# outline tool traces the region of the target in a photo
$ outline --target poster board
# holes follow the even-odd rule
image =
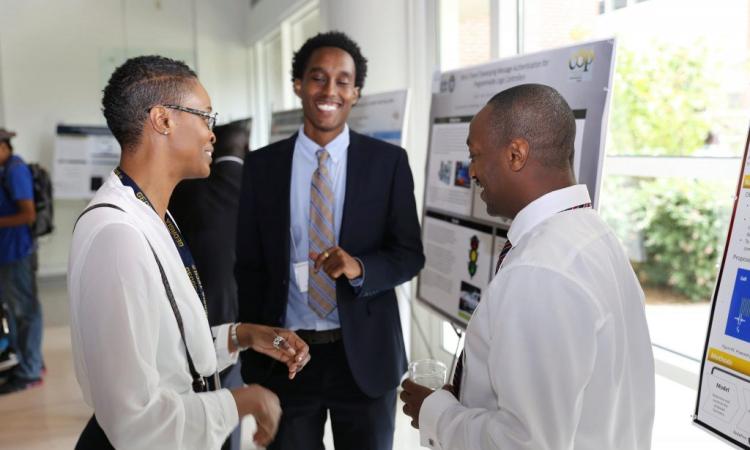
[[[615,40],[606,39],[505,59],[435,75],[430,118],[430,140],[426,167],[423,224],[422,228],[426,262],[418,280],[418,298],[429,307],[458,326],[465,327],[493,276],[494,264],[506,240],[510,219],[489,216],[469,173],[469,155],[466,143],[471,119],[496,93],[520,84],[537,83],[548,85],[559,91],[573,110],[576,122],[574,169],[578,182],[587,185],[594,207],[598,205],[607,114],[613,74]]]
[[[362,96],[352,109],[347,121],[350,128],[359,133],[403,147],[406,118],[408,113],[408,90],[404,89]],[[303,114],[302,109],[293,109],[272,113],[269,144],[289,137],[298,130],[303,121]]]
[[[750,163],[748,156],[749,135],[743,159],[727,238],[715,289],[701,367],[696,406],[693,418],[695,423],[740,448],[750,449]]]
[[[303,112],[301,108],[275,112],[272,113],[271,124],[269,139],[269,143],[273,143],[290,137],[293,133],[297,132],[300,126],[303,122]]]
[[[120,157],[120,147],[108,128],[103,126],[92,126],[58,125],[54,146],[54,159],[52,171],[53,190],[55,198],[62,199],[90,199],[106,179],[110,172],[118,165]]]

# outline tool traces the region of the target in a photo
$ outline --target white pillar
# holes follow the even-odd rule
[[[408,3],[401,0],[380,0],[376,2],[369,0],[320,0],[321,29],[325,30],[336,30],[344,32],[359,44],[363,53],[368,60],[368,73],[363,93],[374,93],[408,87],[408,42],[407,27]]]

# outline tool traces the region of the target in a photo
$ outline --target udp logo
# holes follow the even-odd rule
[[[586,81],[590,80],[593,63],[595,59],[595,54],[593,50],[587,49],[581,49],[572,54],[568,62],[568,67],[570,71],[569,79],[575,81]]]
[[[582,49],[573,54],[569,62],[569,68],[572,70],[581,70],[586,73],[594,60],[594,53],[592,50],[588,50]]]

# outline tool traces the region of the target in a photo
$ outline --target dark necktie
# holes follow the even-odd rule
[[[463,349],[457,362],[453,378],[453,385],[456,398],[460,400],[460,389],[463,372],[464,358],[465,349]],[[507,240],[498,258],[495,274],[498,272],[504,259],[512,247],[510,240]],[[588,208],[592,206],[590,202],[582,204],[560,211],[561,212],[577,209]]]
[[[511,241],[507,240],[506,239],[506,242],[500,253],[496,266],[495,275],[499,270],[502,263],[502,262],[512,247]]]

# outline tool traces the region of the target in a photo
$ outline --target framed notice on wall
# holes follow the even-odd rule
[[[118,165],[120,157],[120,147],[108,128],[103,126],[90,126],[58,125],[54,148],[54,158],[52,174],[55,198],[64,199],[90,199],[106,179],[110,172]]]

